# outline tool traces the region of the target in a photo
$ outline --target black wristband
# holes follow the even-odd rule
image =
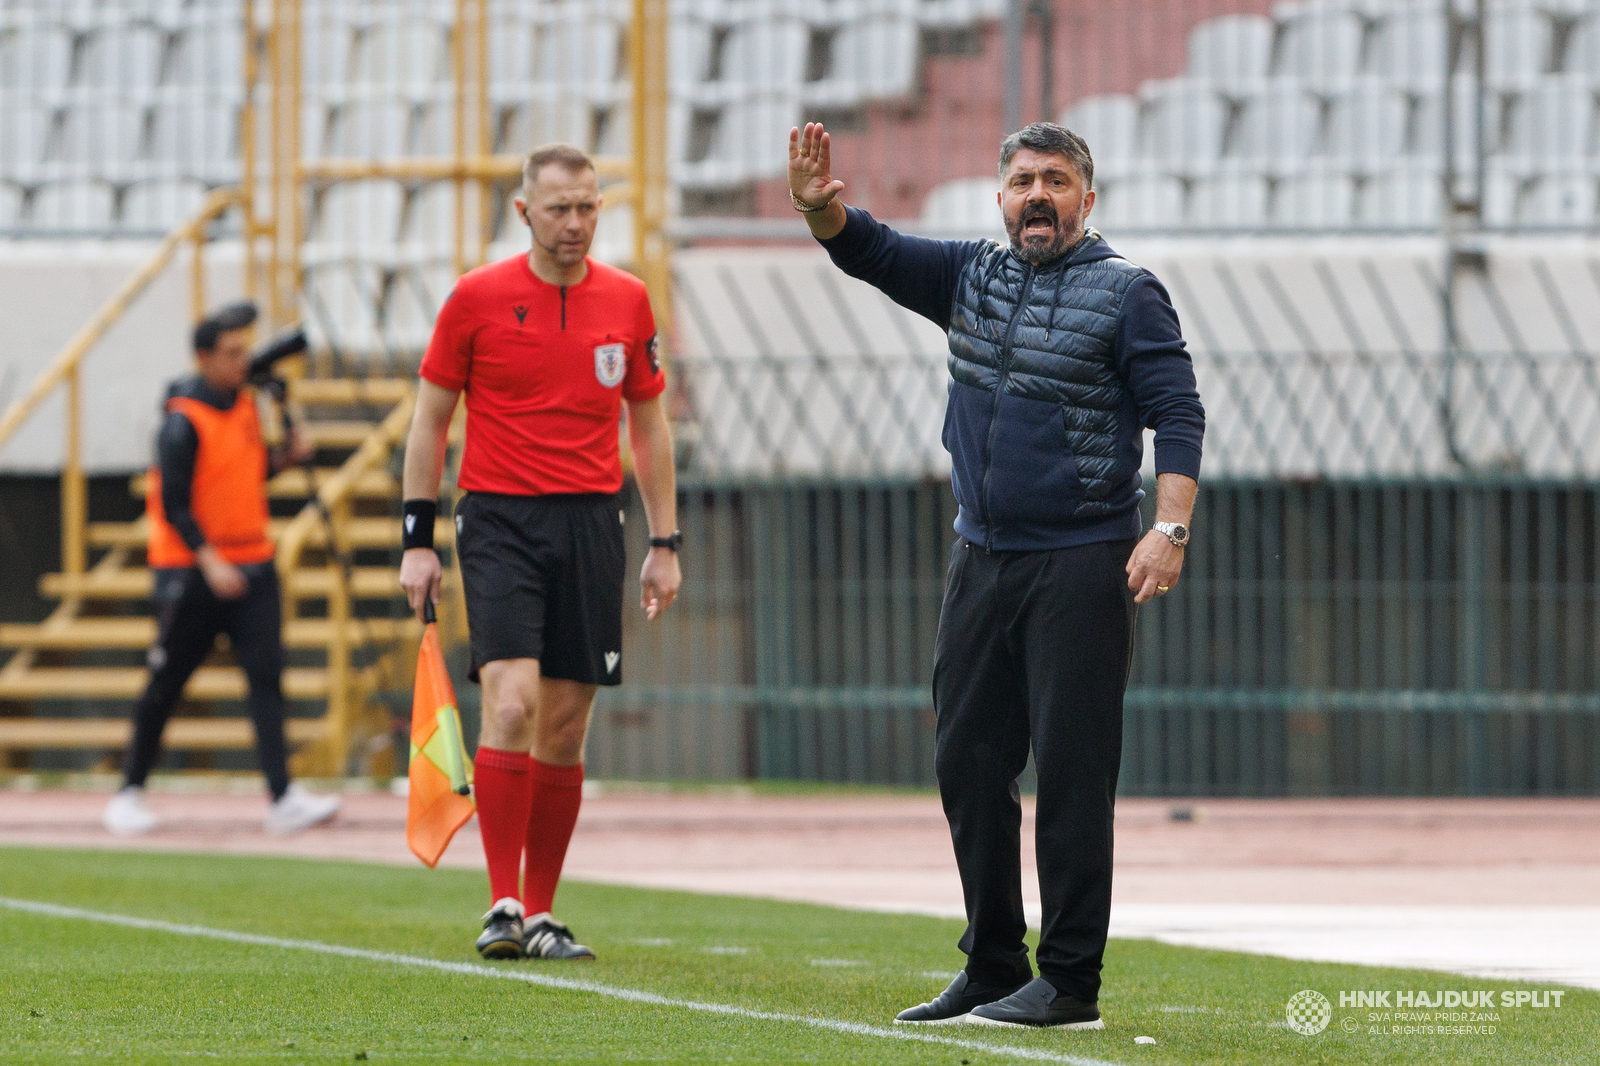
[[[676,530],[668,537],[649,537],[649,544],[650,548],[665,548],[677,553],[681,551],[682,541],[682,532]]]
[[[434,545],[434,530],[437,513],[437,504],[436,500],[416,499],[404,500],[402,507],[402,549],[425,548],[432,549]]]

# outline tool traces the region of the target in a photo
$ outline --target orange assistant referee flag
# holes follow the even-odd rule
[[[458,829],[471,818],[476,808],[471,797],[471,762],[466,758],[458,711],[439,641],[432,598],[425,600],[424,615],[425,627],[418,658],[411,729],[409,775],[409,800],[406,833],[408,847],[429,867],[434,868]]]

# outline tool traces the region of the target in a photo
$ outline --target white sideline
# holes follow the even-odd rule
[[[1035,1049],[940,1037],[918,1032],[837,1020],[754,1010],[737,1006],[681,999],[584,980],[556,977],[529,971],[442,960],[306,940],[290,939],[88,910],[41,902],[0,897],[0,907],[15,911],[244,944],[310,952],[479,977],[513,980],[555,989],[582,992],[653,1006],[668,1007],[751,1020],[791,1023],[841,1033],[947,1046],[1025,1060],[1064,1063],[1073,1066],[1118,1066],[1107,1061]]]

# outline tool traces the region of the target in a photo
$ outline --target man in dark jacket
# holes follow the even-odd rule
[[[968,965],[937,999],[902,1012],[897,1022],[1102,1028],[1097,1002],[1111,902],[1113,808],[1136,605],[1167,592],[1179,578],[1200,465],[1204,415],[1175,312],[1160,281],[1118,256],[1086,222],[1094,203],[1092,158],[1082,138],[1053,123],[1036,123],[1004,139],[998,200],[1010,243],[931,241],[903,235],[838,200],[845,183],[832,177],[828,137],[820,123],[791,131],[789,175],[793,202],[838,267],[948,330],[951,380],[943,433],[959,512],[935,652],[936,769],[963,885],[968,925],[960,943]],[[1038,775],[1036,845],[1043,913],[1035,979],[1027,958],[1020,872],[1021,803],[1016,783],[1032,746]],[[1157,520],[1140,538],[1142,429],[1156,430]]]

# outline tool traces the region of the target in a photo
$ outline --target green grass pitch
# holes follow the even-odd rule
[[[287,938],[465,964],[453,971],[260,943],[244,943],[0,907],[0,1063],[179,1063],[213,1059],[233,1063],[412,1062],[844,1063],[993,1063],[1051,1061],[1172,1064],[1591,1063],[1600,1058],[1600,993],[1568,991],[1559,1009],[1502,1009],[1496,1034],[1475,1037],[1383,1036],[1344,1033],[1337,990],[1532,988],[1433,973],[1322,964],[1116,940],[1106,956],[1103,1032],[1030,1032],[961,1026],[918,1031],[964,1043],[917,1043],[892,1038],[893,1013],[934,994],[958,965],[958,922],[764,901],[568,883],[561,888],[558,910],[601,956],[597,964],[480,963],[471,949],[486,892],[482,874],[315,861],[0,848],[0,897],[270,937]],[[684,1001],[867,1025],[868,1031],[823,1030],[792,1019],[740,1016],[483,976],[478,967],[567,978]],[[1334,998],[1333,1024],[1319,1036],[1305,1037],[1283,1026],[1286,999],[1310,987]]]

